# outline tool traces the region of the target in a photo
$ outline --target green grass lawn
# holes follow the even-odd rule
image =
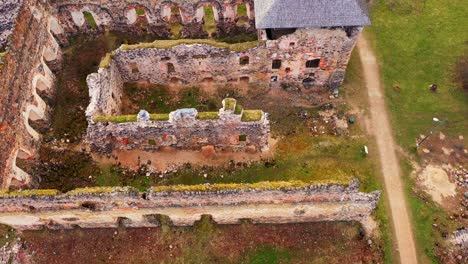
[[[377,0],[372,9],[372,19],[373,25],[367,29],[373,39],[381,66],[383,81],[397,141],[406,149],[413,148],[417,135],[424,134],[433,125],[432,118],[448,119],[448,124],[442,129],[444,133],[454,136],[460,134],[468,125],[468,93],[455,84],[454,78],[456,61],[462,56],[466,56],[468,35],[466,28],[468,21],[468,6],[464,0],[451,0],[447,1],[433,0]],[[428,88],[432,84],[438,84],[438,92],[430,92]],[[395,85],[400,87],[400,93],[394,90]]]
[[[465,133],[468,126],[468,93],[462,89],[461,83],[456,81],[456,62],[466,57],[468,34],[466,29],[468,6],[465,1],[459,0],[442,1],[436,0],[376,0],[372,8],[372,17],[373,25],[367,29],[368,36],[372,39],[380,63],[387,102],[397,142],[407,151],[414,153],[415,139],[421,134],[426,134],[433,125],[432,118],[437,117],[448,122],[442,129],[443,133],[453,137]],[[443,245],[442,232],[450,230],[453,226],[445,212],[436,205],[423,193],[414,191],[414,180],[409,176],[412,169],[409,162],[403,162],[403,178],[405,182],[405,189],[411,211],[420,263],[438,263],[434,249],[436,244]],[[430,84],[437,84],[439,89],[435,93],[428,90]],[[433,229],[434,222],[443,228]],[[399,86],[399,92],[394,88]]]

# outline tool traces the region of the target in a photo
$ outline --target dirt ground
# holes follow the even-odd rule
[[[22,234],[25,249],[23,254],[28,256],[31,263],[63,264],[68,263],[253,263],[377,263],[382,262],[382,256],[379,249],[364,237],[359,223],[332,222],[325,222],[298,224],[260,225],[245,223],[238,225],[227,225],[219,226],[207,221],[202,220],[194,227],[176,227],[117,229],[82,229],[55,231],[29,231]]]

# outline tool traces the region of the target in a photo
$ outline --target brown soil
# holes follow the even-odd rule
[[[26,252],[30,257],[32,263],[62,264],[67,263],[247,263],[282,263],[286,262],[299,263],[376,263],[382,261],[382,256],[373,245],[369,246],[358,223],[330,222],[315,223],[271,225],[255,225],[246,223],[239,225],[229,225],[219,226],[211,224],[199,224],[196,228],[188,227],[138,228],[126,229],[83,229],[55,231],[29,231],[22,234],[25,244]]]
[[[159,151],[127,150],[114,150],[112,153],[112,157],[103,156],[96,153],[92,154],[93,159],[101,165],[112,164],[118,164],[123,167],[133,170],[137,170],[142,163],[147,164],[150,169],[155,169],[158,171],[172,170],[179,167],[182,167],[186,164],[190,164],[196,166],[226,166],[230,161],[239,162],[253,162],[271,158],[271,151],[253,153],[241,152],[218,152],[205,154],[201,151],[177,150],[169,147]],[[274,148],[275,140],[270,138],[270,149]]]

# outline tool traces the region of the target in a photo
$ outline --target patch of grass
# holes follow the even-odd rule
[[[288,251],[284,249],[280,249],[269,245],[256,249],[254,252],[250,253],[249,259],[248,263],[253,264],[268,264],[285,263],[289,263],[291,259],[291,255]]]
[[[59,194],[59,190],[47,189],[32,189],[32,190],[12,191],[0,191],[0,197],[6,197],[4,198],[15,197],[24,197],[43,196],[54,196]]]
[[[136,122],[137,120],[137,115],[123,115],[119,116],[97,116],[93,118],[93,121],[96,122],[103,122],[107,121],[108,122],[119,123]]]
[[[211,39],[177,39],[175,40],[157,40],[153,42],[149,43],[141,43],[133,45],[127,45],[125,44],[121,46],[122,50],[149,49],[153,48],[158,49],[169,49],[178,45],[192,45],[197,44],[208,45],[220,48],[226,48],[236,52],[244,51],[248,50],[257,46],[259,42],[255,41],[231,44],[223,42],[219,42],[215,40]]]
[[[182,31],[183,27],[183,25],[178,22],[173,22],[175,23],[170,23],[169,28],[171,33],[174,38],[179,38],[180,36],[180,32]]]
[[[244,122],[251,122],[260,121],[263,115],[261,110],[244,110],[242,114],[241,121]]]
[[[110,65],[112,57],[111,53],[106,53],[106,54],[102,59],[99,65],[99,68],[108,68]]]
[[[219,113],[217,112],[198,112],[197,119],[204,120],[212,120],[219,119]]]
[[[248,189],[265,190],[294,189],[297,188],[303,188],[311,186],[325,185],[333,184],[346,186],[350,183],[347,181],[341,181],[325,180],[310,182],[305,182],[298,180],[293,180],[291,181],[264,181],[252,183],[219,183],[207,185],[206,184],[190,185],[180,185],[158,186],[152,187],[154,192],[215,192],[225,190],[244,190]]]
[[[131,187],[127,187],[127,186],[123,187],[119,187],[113,186],[109,187],[107,186],[100,186],[98,187],[92,187],[78,188],[70,191],[66,193],[66,195],[71,196],[76,196],[85,195],[92,194],[90,195],[97,194],[101,194],[120,193],[136,193],[139,191],[138,190]]]
[[[238,4],[237,7],[237,16],[239,17],[243,16],[247,16],[248,15],[247,12],[247,8],[246,4]]]
[[[10,243],[14,241],[16,237],[16,233],[14,229],[9,226],[1,224],[0,225],[0,247],[3,247],[6,243]]]
[[[210,36],[217,31],[216,20],[215,22],[214,12],[214,8],[211,6],[205,6],[203,7],[204,13],[204,22],[203,27],[205,32],[206,31]]]
[[[150,114],[150,120],[157,121],[168,121],[169,119],[169,115],[168,113],[165,113],[161,114]]]
[[[95,30],[98,28],[97,25],[97,24],[92,14],[93,13],[87,12],[89,11],[84,11],[83,13],[86,23],[89,25]]]
[[[137,7],[136,9],[135,7],[136,14],[139,16],[144,16],[145,14],[145,9],[141,7]]]
[[[388,106],[397,140],[405,149],[409,150],[414,147],[415,139],[421,134],[425,134],[432,125],[432,117],[437,117],[442,120],[448,119],[447,124],[441,129],[445,134],[456,136],[463,133],[468,125],[468,95],[457,84],[453,77],[456,63],[459,58],[468,51],[466,43],[468,36],[466,29],[468,8],[465,1],[461,0],[448,1],[428,0],[394,0],[390,1],[378,0],[372,10],[373,26],[368,28],[377,51],[382,70],[382,74]],[[432,84],[437,84],[439,88],[434,94],[428,87]],[[393,90],[395,86],[400,86],[400,93]]]
[[[226,98],[222,101],[224,101],[224,110],[228,110],[233,111],[235,110],[236,100],[237,99],[231,98]]]

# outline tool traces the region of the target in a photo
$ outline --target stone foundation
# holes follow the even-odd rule
[[[365,221],[376,207],[381,192],[363,193],[358,192],[358,181],[352,181],[349,186],[327,184],[311,185],[295,183],[277,183],[276,187],[267,187],[270,183],[261,183],[265,188],[237,185],[229,185],[224,188],[222,184],[209,186],[185,186],[187,190],[181,191],[171,187],[156,187],[142,194],[129,188],[101,188],[77,190],[62,195],[48,196],[30,196],[12,195],[13,197],[0,197],[0,223],[7,224],[19,229],[38,229],[43,227],[56,228],[72,228],[78,226],[86,228],[129,226],[127,227],[142,227],[159,226],[163,220],[175,226],[191,226],[204,215],[211,215],[217,224],[235,224],[244,219],[249,219],[254,223],[295,223],[317,221]]]
[[[170,113],[167,120],[139,120],[135,115],[135,121],[119,123],[108,121],[96,121],[97,117],[91,112],[89,118],[89,123],[87,131],[87,141],[90,145],[92,150],[104,153],[109,153],[116,149],[127,150],[137,149],[148,150],[158,150],[162,147],[172,147],[182,150],[199,150],[203,147],[212,147],[216,150],[230,150],[238,151],[247,150],[255,152],[268,150],[268,140],[270,132],[269,121],[266,114],[259,110],[253,110],[259,114],[256,120],[243,120],[248,110],[243,110],[238,113],[234,113],[236,101],[232,99],[232,110],[226,109],[225,101],[223,101],[224,107],[217,112],[209,112],[211,119],[205,120],[201,117],[203,113],[198,113],[196,109],[181,109]]]

